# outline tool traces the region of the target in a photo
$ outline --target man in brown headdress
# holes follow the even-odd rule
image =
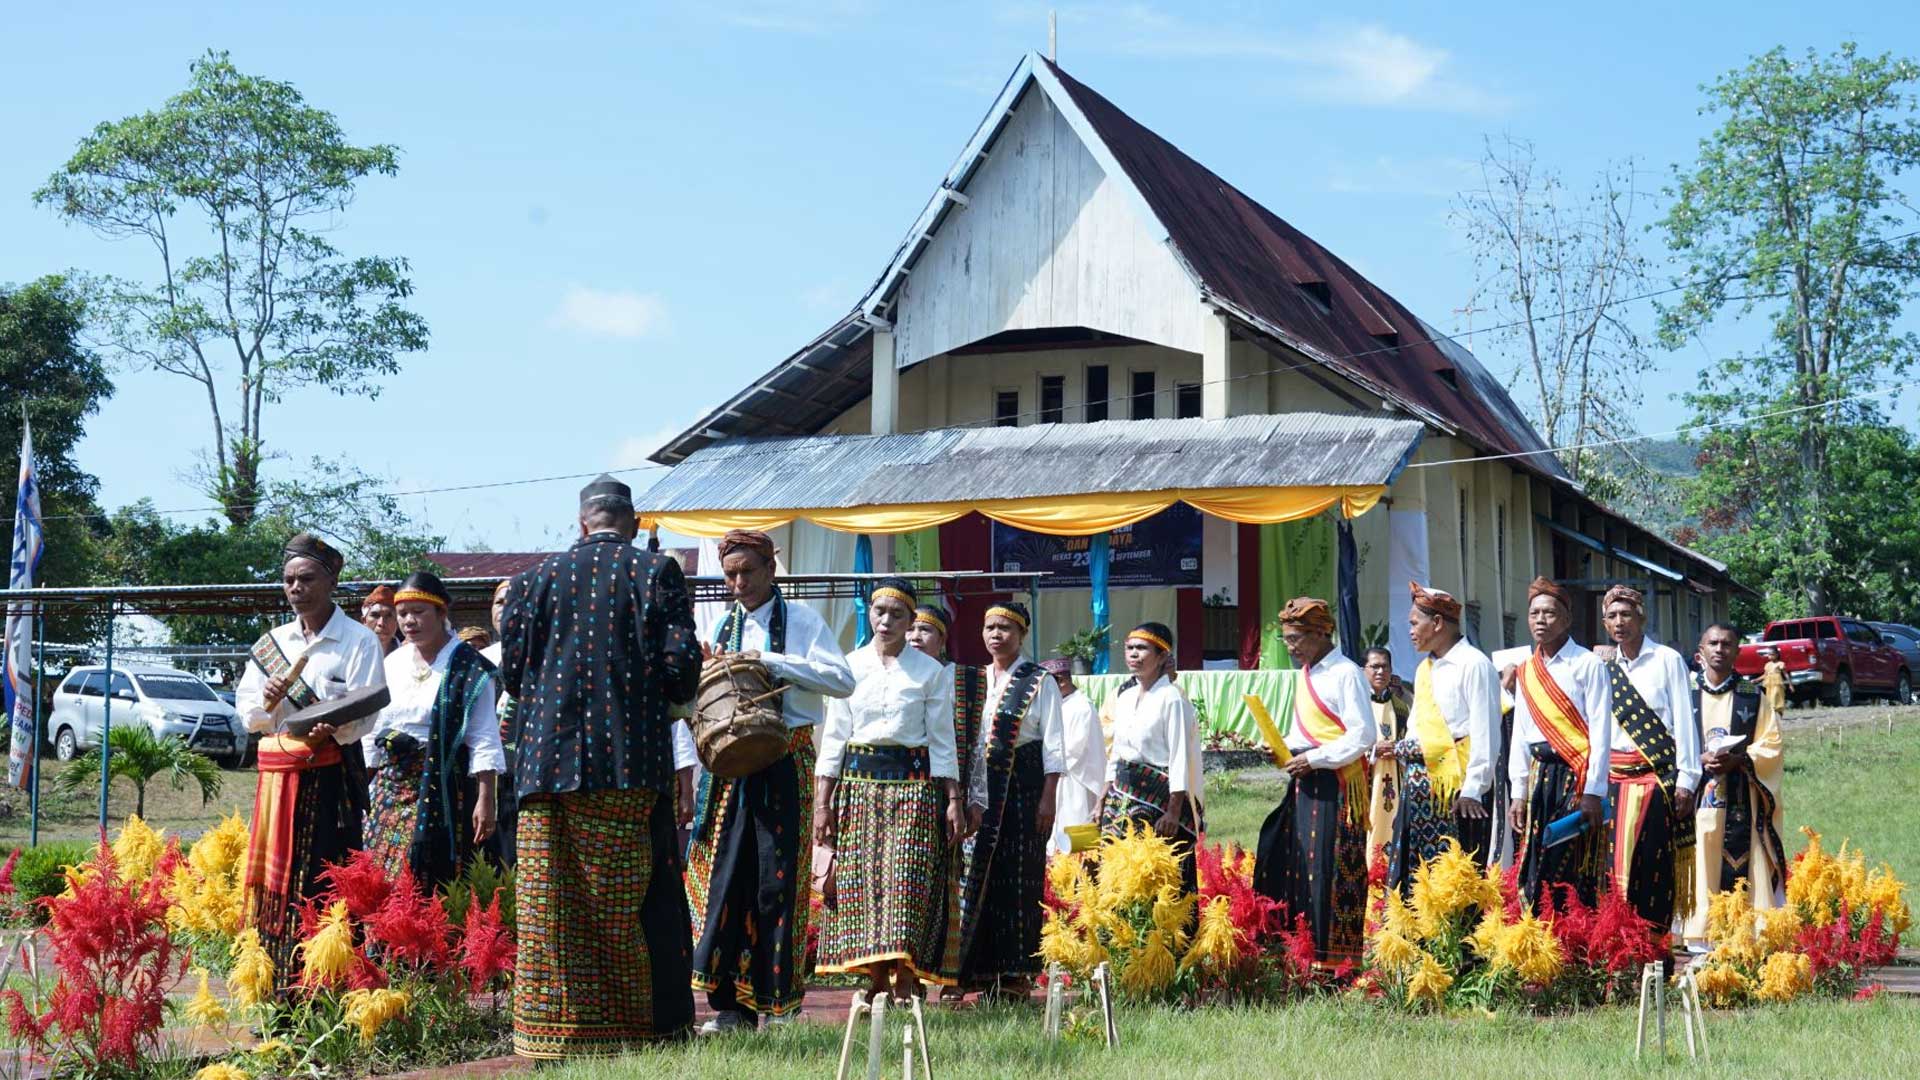
[[[1400,796],[1388,882],[1408,891],[1419,865],[1443,851],[1448,838],[1456,841],[1484,867],[1492,838],[1487,802],[1500,733],[1499,676],[1485,654],[1463,638],[1460,622],[1462,606],[1450,593],[1409,582],[1412,600],[1408,621],[1411,642],[1425,656],[1416,672],[1413,704],[1404,738],[1379,743],[1375,757],[1400,773]]]
[[[1572,640],[1572,598],[1564,587],[1542,576],[1529,587],[1528,628],[1536,649],[1519,668],[1515,692],[1514,747],[1507,764],[1515,800],[1509,809],[1510,824],[1519,841],[1522,897],[1537,908],[1544,892],[1552,888],[1556,904],[1562,898],[1556,886],[1570,885],[1587,904],[1595,902],[1604,847],[1600,833],[1608,782],[1609,748],[1612,736],[1611,694],[1605,669],[1594,653]],[[1548,826],[1577,813],[1579,832],[1551,847],[1546,845]]]
[[[1312,932],[1318,961],[1329,964],[1360,960],[1367,885],[1365,819],[1369,805],[1364,754],[1378,739],[1368,685],[1360,667],[1335,648],[1333,615],[1325,600],[1301,597],[1289,601],[1279,614],[1284,645],[1300,673],[1292,698],[1292,722],[1287,726],[1286,745],[1292,755],[1284,768],[1293,779],[1279,806],[1266,819],[1261,830],[1253,882],[1258,891],[1285,904],[1292,915],[1306,915]]]

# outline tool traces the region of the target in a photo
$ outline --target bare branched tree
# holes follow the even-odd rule
[[[1486,139],[1479,188],[1461,193],[1453,216],[1473,247],[1479,278],[1478,294],[1498,326],[1488,334],[1508,363],[1509,379],[1547,443],[1558,448],[1630,437],[1641,394],[1641,377],[1652,365],[1640,335],[1628,320],[1624,302],[1642,290],[1648,267],[1634,244],[1636,193],[1632,162],[1606,167],[1583,196],[1570,193],[1558,173],[1539,165],[1532,142],[1508,136]],[[1621,473],[1634,471],[1632,455],[1610,448],[1564,452],[1559,457],[1572,476],[1602,498],[1621,495]]]

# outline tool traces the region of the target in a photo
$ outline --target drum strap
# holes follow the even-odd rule
[[[268,678],[278,677],[291,671],[293,664],[271,632],[262,635],[250,649],[250,656]],[[303,678],[295,680],[288,690],[285,699],[296,712],[316,703],[318,699],[317,694]]]

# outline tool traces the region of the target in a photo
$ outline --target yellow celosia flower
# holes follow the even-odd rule
[[[144,882],[151,874],[156,863],[164,851],[163,831],[157,832],[150,827],[137,815],[131,815],[112,845],[117,872],[122,880],[135,883]]]
[[[1499,934],[1493,962],[1496,969],[1513,970],[1525,984],[1540,987],[1548,986],[1560,976],[1564,961],[1562,946],[1546,923],[1528,914],[1519,921],[1503,929]]]
[[[274,989],[274,964],[262,944],[257,929],[250,927],[242,931],[235,940],[233,951],[234,961],[227,978],[228,991],[235,1006],[245,1009],[271,1000]]]
[[[248,1052],[270,1064],[288,1064],[293,1060],[293,1048],[286,1040],[279,1038],[272,1038],[259,1043]]]
[[[1042,926],[1039,955],[1046,964],[1057,964],[1071,972],[1082,972],[1086,970],[1085,959],[1087,954],[1085,938],[1073,928],[1071,921],[1057,912],[1049,912]]]
[[[1890,866],[1883,863],[1867,880],[1865,901],[1869,910],[1882,914],[1886,929],[1896,937],[1904,934],[1912,924],[1910,907],[1904,896],[1904,883],[1895,876]]]
[[[1145,942],[1126,963],[1119,976],[1119,984],[1124,991],[1140,996],[1152,996],[1163,990],[1176,976],[1176,964],[1165,933],[1157,929],[1149,932]]]
[[[342,998],[343,1016],[346,1023],[357,1026],[363,1043],[371,1044],[380,1029],[392,1020],[404,1014],[410,1005],[411,999],[407,992],[388,988],[352,990]]]
[[[1242,953],[1239,930],[1231,921],[1229,900],[1224,896],[1214,896],[1202,910],[1198,929],[1180,967],[1185,969],[1195,966],[1204,966],[1216,972],[1231,968],[1239,962]]]
[[[1803,927],[1796,908],[1769,909],[1765,913],[1756,915],[1758,948],[1762,954],[1769,954],[1792,950]],[[1743,878],[1740,885],[1746,885]]]
[[[1411,942],[1421,938],[1418,919],[1410,909],[1403,903],[1398,890],[1390,890],[1387,895],[1386,904],[1382,925],[1385,931],[1396,933]]]
[[[1080,856],[1067,854],[1053,856],[1047,867],[1049,882],[1053,895],[1063,900],[1072,900],[1079,896],[1086,877]]]
[[[1755,993],[1762,1000],[1773,1002],[1787,1002],[1811,990],[1814,985],[1810,958],[1800,953],[1778,952],[1768,956],[1760,972],[1760,984]]]
[[[222,819],[218,825],[201,836],[188,851],[188,862],[202,876],[211,878],[217,876],[233,877],[247,849],[248,831],[246,821],[236,811]]]
[[[1192,894],[1182,896],[1180,887],[1176,885],[1162,886],[1156,898],[1151,914],[1153,925],[1166,936],[1173,951],[1184,950],[1189,935],[1187,927],[1193,915],[1198,897]]]
[[[1733,889],[1715,893],[1710,897],[1707,933],[1709,943],[1718,944],[1748,940],[1753,937],[1754,917],[1746,878],[1741,878]]]
[[[1101,848],[1098,877],[1100,891],[1107,904],[1114,907],[1152,901],[1166,885],[1178,886],[1181,879],[1179,863],[1169,842],[1144,826],[1130,827],[1124,836],[1108,837]]]
[[[335,986],[345,981],[351,973],[356,960],[347,906],[344,901],[336,901],[323,918],[314,936],[301,944],[303,967],[303,981],[310,986]]]
[[[1495,956],[1499,948],[1500,936],[1505,927],[1503,910],[1498,907],[1485,911],[1473,932],[1465,940],[1479,956],[1491,959]]]
[[[198,990],[185,1008],[185,1014],[188,1020],[195,1024],[203,1026],[213,1026],[222,1024],[228,1019],[228,1012],[218,999],[210,992],[208,972],[204,969],[196,969],[198,977]]]
[[[1385,973],[1393,975],[1403,975],[1418,963],[1425,955],[1419,947],[1400,933],[1390,930],[1384,930],[1374,938],[1372,944],[1374,967]]]
[[[1712,1007],[1728,1007],[1739,1003],[1751,992],[1751,983],[1738,969],[1726,964],[1713,962],[1700,965],[1690,969],[1699,993],[1706,1004]]]
[[[1411,998],[1417,1001],[1427,1001],[1436,1004],[1440,1002],[1453,983],[1453,976],[1429,954],[1422,952],[1418,961],[1417,969],[1408,983],[1408,992]]]
[[[194,1074],[194,1080],[251,1080],[250,1075],[242,1069],[232,1064],[221,1062],[216,1062],[202,1068]]]

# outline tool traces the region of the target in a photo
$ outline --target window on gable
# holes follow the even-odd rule
[[[1042,423],[1062,423],[1064,416],[1064,376],[1054,375],[1043,375],[1040,379],[1038,420]]]
[[[1155,373],[1151,371],[1136,371],[1131,373],[1131,420],[1150,420],[1155,418]]]
[[[1087,366],[1085,374],[1085,398],[1084,413],[1086,422],[1099,422],[1109,418],[1109,368],[1103,364]]]
[[[1202,402],[1201,385],[1197,383],[1176,383],[1176,418],[1197,418],[1202,416]]]

